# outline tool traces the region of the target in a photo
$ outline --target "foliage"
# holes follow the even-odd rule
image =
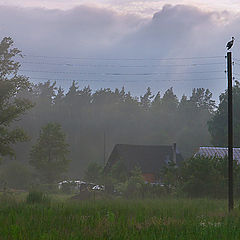
[[[23,190],[27,190],[34,182],[34,173],[32,169],[30,167],[23,163],[15,161],[13,161],[1,166],[0,175],[0,181],[5,184],[9,188],[11,188]]]
[[[66,142],[65,136],[60,125],[56,123],[49,123],[41,128],[40,136],[36,144],[32,148],[30,158],[31,156],[30,164],[34,167],[39,171],[41,177],[48,183],[54,183],[62,177],[62,174],[66,172],[70,161],[67,157],[68,152],[69,154],[68,145]]]
[[[123,160],[121,159],[113,165],[111,169],[110,175],[111,175],[113,179],[115,179],[116,182],[124,182],[129,178],[129,174],[127,169],[125,165]]]
[[[226,198],[227,194],[228,178],[227,168],[228,170],[228,163],[227,158],[207,157],[201,156],[197,156],[191,158],[184,162],[180,173],[182,190],[190,197],[207,197],[222,198]],[[240,167],[235,160],[234,163],[234,178],[239,180]],[[239,190],[235,184],[235,192]]]
[[[6,206],[12,206],[17,204],[17,200],[13,193],[13,192],[4,191],[0,196],[0,204]]]
[[[115,187],[118,192],[120,192],[124,196],[128,198],[135,198],[142,197],[142,190],[145,183],[144,182],[144,178],[143,180],[141,169],[137,167],[135,169],[131,171],[129,178],[123,182],[118,182]]]
[[[38,190],[30,190],[26,198],[26,203],[31,204],[44,203],[42,204],[49,203],[50,203],[50,198],[44,193]]]
[[[84,171],[91,162],[99,162],[99,156],[103,156],[104,132],[106,133],[106,156],[108,156],[116,143],[137,144],[172,145],[173,142],[177,142],[178,147],[185,156],[191,156],[196,146],[205,145],[210,145],[210,136],[208,132],[207,123],[211,116],[214,103],[212,96],[209,90],[200,88],[193,90],[189,97],[184,96],[179,100],[174,92],[172,88],[165,91],[153,94],[149,88],[139,97],[134,96],[123,88],[112,90],[109,88],[99,89],[94,91],[88,86],[84,87],[80,89],[76,82],[72,83],[69,90],[64,93],[63,89],[54,82],[48,82],[36,84],[32,86],[32,91],[26,93],[26,97],[37,104],[18,124],[27,129],[33,140],[37,139],[39,130],[44,125],[48,122],[59,122],[66,132],[69,137],[70,157],[72,160],[69,170],[71,178],[79,178],[79,176],[84,176]],[[18,146],[17,150],[18,158],[24,161],[27,157],[26,153],[31,150],[31,142]],[[118,176],[122,179],[126,176]]]
[[[180,170],[179,166],[175,165],[177,164],[173,162],[170,162],[164,166],[160,173],[160,180],[161,182],[164,186],[167,192],[167,193],[171,193],[176,192],[179,187],[179,170]]]
[[[102,166],[95,162],[93,162],[88,165],[87,169],[84,174],[84,180],[88,181],[89,182],[98,183],[100,183],[98,182],[102,180],[102,170],[103,172]]]
[[[169,191],[167,193],[166,188],[166,187],[162,186],[164,185],[160,183],[146,183],[142,185],[141,190],[141,198],[146,199],[159,199],[165,197],[170,196]]]
[[[59,193],[59,188],[57,183],[53,184],[49,184],[41,183],[38,179],[38,182],[37,183],[32,185],[32,187],[31,185],[32,189],[37,189],[37,190],[48,194],[52,193],[50,194],[55,194]]]
[[[0,44],[0,157],[9,155],[14,156],[15,154],[12,145],[18,142],[22,142],[27,140],[28,138],[24,131],[20,127],[12,128],[13,121],[19,120],[20,116],[33,106],[31,102],[28,99],[21,96],[21,92],[30,90],[30,84],[27,77],[18,74],[20,63],[15,61],[13,57],[17,57],[21,56],[20,52],[17,48],[13,48],[13,39],[4,37]]]
[[[225,93],[221,94],[219,98],[220,102],[216,112],[212,117],[208,123],[209,133],[210,131],[211,137],[211,141],[213,145],[218,146],[227,146],[228,142],[228,93],[226,89]],[[236,85],[233,88],[233,126],[234,140],[233,142],[235,147],[239,147],[240,145],[240,110],[239,112],[240,106],[240,83],[236,81]]]
[[[70,194],[75,192],[79,192],[79,190],[76,182],[74,181],[67,181],[61,184],[61,191],[66,194]]]
[[[191,239],[202,240],[223,239],[234,240],[240,237],[239,218],[240,211],[237,205],[232,214],[228,214],[226,201],[199,199],[195,200],[179,199],[171,199],[167,198],[158,200],[120,200],[84,201],[80,203],[59,202],[50,204],[31,204],[21,203],[10,206],[1,204],[0,233],[1,239],[14,239],[23,240],[27,239],[36,240],[55,240],[59,239],[64,240],[73,240],[77,239],[82,240],[102,240],[109,239],[124,240],[129,239],[133,240],[137,239],[177,239],[182,240]]]

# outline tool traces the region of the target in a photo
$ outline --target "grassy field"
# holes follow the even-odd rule
[[[240,239],[240,211],[238,205],[232,214],[226,213],[227,205],[226,201],[218,200],[208,200],[204,199],[196,200],[172,199],[152,200],[105,200],[82,202],[73,202],[56,200],[45,204],[28,204],[22,200],[22,196],[17,202],[12,199],[1,202],[0,209],[0,240],[7,239],[21,240],[25,239],[34,240],[57,240],[64,239],[68,240],[105,239],[103,240],[117,239],[121,240],[126,239],[145,239],[147,240],[156,239],[160,240],[167,239],[171,240],[176,239],[211,239]],[[63,199],[67,199],[64,195]]]

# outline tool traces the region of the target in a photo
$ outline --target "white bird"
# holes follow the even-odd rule
[[[233,37],[232,36],[232,40],[228,42],[226,46],[227,50],[230,50],[234,43],[235,38]]]

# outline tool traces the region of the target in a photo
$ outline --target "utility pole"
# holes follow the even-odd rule
[[[233,210],[234,205],[233,196],[233,113],[232,94],[232,54],[233,53],[229,52],[227,54],[227,62],[228,82],[228,204],[229,212]]]

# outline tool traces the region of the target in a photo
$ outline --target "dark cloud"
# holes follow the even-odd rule
[[[38,55],[75,56],[106,58],[146,58],[150,60],[120,61],[86,61],[85,64],[89,67],[71,69],[60,66],[41,66],[41,70],[56,71],[79,71],[83,73],[89,73],[89,77],[82,74],[81,78],[92,80],[119,80],[123,79],[130,90],[135,90],[136,94],[142,93],[143,89],[150,85],[154,91],[163,90],[173,85],[179,93],[188,93],[192,87],[208,87],[218,95],[226,86],[225,81],[218,82],[214,81],[176,82],[165,82],[160,80],[177,80],[194,78],[199,79],[204,78],[224,77],[225,65],[211,65],[215,62],[224,62],[225,48],[226,42],[233,36],[240,39],[238,29],[240,18],[236,16],[232,17],[228,12],[204,12],[194,7],[180,5],[176,6],[166,5],[149,20],[130,15],[123,16],[109,10],[82,6],[68,11],[9,7],[0,7],[0,32],[0,36],[12,36],[17,46],[27,54]],[[181,60],[181,64],[186,66],[163,67],[160,65],[180,65],[178,61],[157,62],[150,59],[157,58],[203,56],[215,56],[221,55],[224,59],[206,60]],[[156,75],[152,77],[140,76],[125,76],[114,77],[110,75],[105,77],[104,73],[116,73],[131,74],[138,73],[142,74],[151,73],[172,72],[172,75]],[[93,87],[119,87],[125,83],[117,81],[112,83],[96,82],[91,83]],[[223,74],[195,74],[177,75],[178,72],[206,72],[217,70]],[[189,66],[194,63],[210,63],[209,66]],[[65,76],[55,74],[54,78],[67,78]],[[34,69],[35,65],[28,65],[23,67]],[[75,75],[68,75],[70,79],[80,77]],[[236,57],[239,51],[236,46],[234,50]],[[121,67],[124,65],[132,65],[128,68]],[[145,65],[148,67],[130,67],[135,66]],[[130,79],[138,82],[129,83]],[[152,81],[145,81],[151,79]]]

